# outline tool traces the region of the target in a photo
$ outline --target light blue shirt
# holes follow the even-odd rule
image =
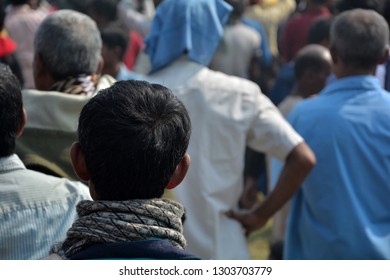
[[[306,100],[299,104],[288,117],[292,125],[303,137],[313,150],[317,158],[317,164],[303,183],[302,187],[293,200],[288,222],[285,251],[285,258],[290,259],[390,259],[390,94],[382,89],[378,80],[373,76],[355,76],[335,80],[325,88],[317,98]]]
[[[126,68],[125,64],[121,63],[119,72],[116,77],[116,80],[120,81],[125,80],[145,80],[145,77],[142,75],[131,71]]]
[[[15,154],[9,157],[0,158],[0,259],[39,259],[49,255],[50,246],[55,242],[62,241],[66,237],[66,232],[73,222],[78,217],[75,208],[77,203],[82,200],[91,199],[87,187],[80,183],[50,176],[26,169],[22,162]]]

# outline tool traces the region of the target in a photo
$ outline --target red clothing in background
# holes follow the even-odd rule
[[[319,8],[306,10],[304,12],[296,14],[287,22],[284,30],[282,48],[283,46],[283,55],[286,62],[288,62],[293,59],[296,53],[307,44],[307,39],[309,30],[312,23],[317,17],[322,16],[330,16],[331,14],[328,8],[323,7]]]
[[[130,71],[133,67],[136,61],[136,59],[143,47],[143,39],[137,32],[131,31],[130,34],[130,43],[125,55],[124,62],[124,63]]]

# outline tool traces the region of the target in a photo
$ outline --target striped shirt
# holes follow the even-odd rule
[[[68,180],[54,177],[26,169],[16,154],[9,157],[0,158],[0,259],[39,259],[49,255],[50,246],[54,243],[65,239],[66,233],[69,228],[77,217],[75,206],[80,200],[91,199],[87,187],[79,182],[72,182]]]

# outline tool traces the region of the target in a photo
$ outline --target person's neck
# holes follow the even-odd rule
[[[308,87],[304,86],[300,83],[297,83],[294,87],[291,93],[291,96],[295,96],[304,98],[305,99],[309,97],[314,94]]]
[[[119,74],[120,68],[120,63],[116,63],[116,64],[109,65],[104,67],[104,69],[103,73],[106,74],[107,74],[115,78]]]
[[[366,75],[370,75],[374,76],[376,68],[368,69],[359,69],[348,67],[349,68],[342,69],[338,71],[335,71],[335,75],[338,79],[348,77]]]

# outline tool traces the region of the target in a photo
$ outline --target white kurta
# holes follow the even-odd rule
[[[216,72],[196,63],[189,61],[184,57],[151,76],[152,82],[156,82],[168,87],[178,96],[185,105],[189,113],[192,124],[192,133],[188,151],[191,157],[191,164],[188,174],[183,182],[175,191],[178,200],[186,207],[185,235],[188,242],[187,250],[207,259],[250,259],[245,237],[241,225],[237,222],[228,218],[224,214],[227,210],[236,208],[243,186],[244,151],[246,144],[259,151],[269,153],[283,161],[288,154],[302,139],[289,125],[270,101],[260,91],[259,87],[250,81]]]

